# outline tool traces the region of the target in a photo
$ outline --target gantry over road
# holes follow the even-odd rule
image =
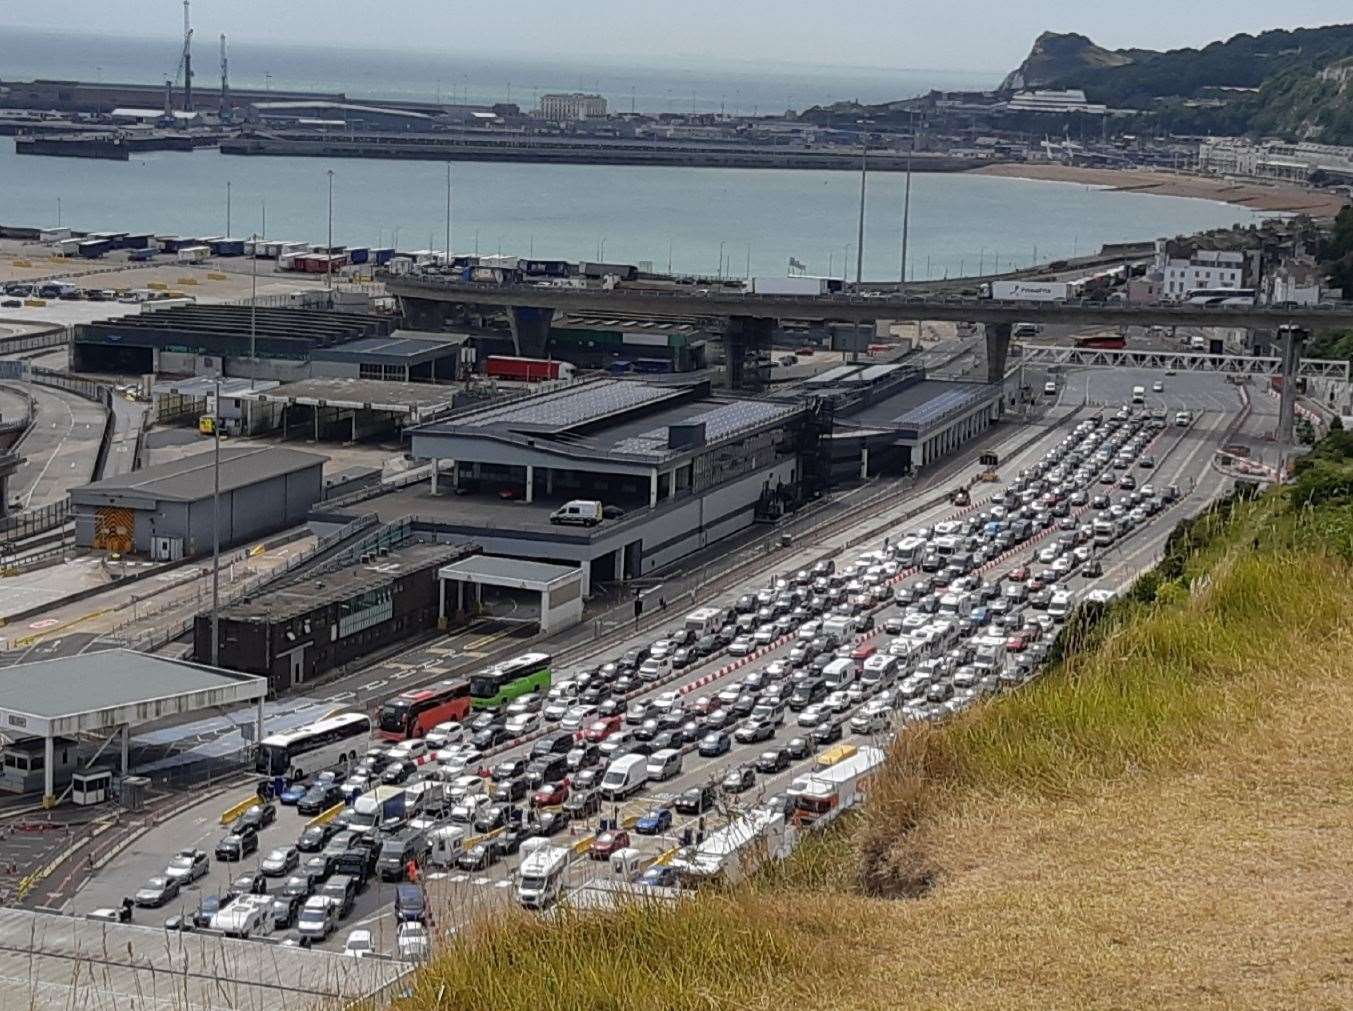
[[[769,348],[769,333],[784,320],[868,324],[880,320],[986,323],[989,381],[998,382],[1004,377],[1011,330],[1016,323],[1141,327],[1158,325],[1309,331],[1353,326],[1353,301],[1318,305],[1210,306],[1169,303],[1114,303],[1091,301],[1031,302],[937,295],[917,287],[916,293],[847,293],[816,295],[762,295],[715,287],[678,286],[671,289],[576,287],[524,284],[477,284],[438,274],[381,275],[389,292],[399,298],[406,316],[434,328],[446,304],[507,307],[519,354],[544,355],[552,316],[557,311],[654,316],[726,317],[729,322],[725,338],[731,385],[739,385],[744,352]]]

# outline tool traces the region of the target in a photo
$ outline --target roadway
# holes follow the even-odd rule
[[[87,484],[92,478],[99,445],[102,438],[106,415],[102,406],[68,391],[26,382],[22,387],[35,398],[37,409],[35,423],[27,435],[16,447],[27,459],[10,481],[10,495],[19,497],[24,510],[63,501],[71,488]]]
[[[1153,561],[1174,523],[1222,493],[1230,481],[1208,464],[1241,404],[1235,388],[1213,376],[1197,375],[1151,399],[1172,412],[1182,406],[1202,412],[1192,429],[1165,428],[1151,450],[1159,460],[1155,471],[1138,471],[1138,479],[1162,486],[1176,482],[1187,492],[1183,500],[1119,543],[1105,557],[1105,584],[1124,584]],[[112,861],[67,904],[81,910],[112,904],[163,868],[169,856],[180,847],[196,846],[210,850],[221,833],[218,815],[235,797],[231,795],[175,814]],[[481,874],[434,870],[431,880],[434,899],[442,908],[442,927],[455,926],[486,905],[511,899],[510,876],[516,857]],[[690,756],[681,775],[626,806],[624,814],[635,814],[760,753],[772,743],[744,746],[714,760]],[[1088,397],[1121,404],[1137,378],[1108,371],[1065,376],[1055,421],[1075,420],[1079,404]],[[393,929],[387,910],[393,893],[389,886],[372,885],[328,946],[340,946],[348,930],[365,925],[388,944]],[[850,545],[851,555],[920,525],[930,525],[954,511],[942,504],[910,516],[903,502],[880,511],[869,544]],[[736,678],[724,656],[683,671],[669,683],[650,687],[641,698],[702,680],[699,695],[718,692]],[[1067,428],[1052,424],[1027,448],[1002,460],[1002,477],[1012,477],[1062,439]],[[774,572],[793,571],[828,553],[845,554],[849,537],[774,556]],[[292,809],[281,808],[277,825],[264,831],[259,852],[294,842],[304,822]],[[405,680],[377,685],[370,681],[372,699],[445,675],[452,665],[443,656],[437,670],[414,666]],[[215,865],[205,883],[186,892],[183,905],[194,907],[203,887],[209,892],[228,883],[239,867]],[[741,802],[748,805],[783,788],[803,767],[802,763],[778,776],[760,782]],[[697,603],[731,603],[737,596],[765,585],[760,573]],[[657,629],[609,645],[595,663],[660,636]],[[572,873],[571,884],[606,872],[604,864],[583,860]],[[1036,549],[1026,544],[1017,557],[992,564],[997,576]],[[778,743],[803,734],[790,717],[775,739]],[[790,647],[786,642],[757,659],[756,667],[783,657]],[[175,910],[137,912],[138,921],[157,923]],[[642,843],[652,849],[671,845],[671,838]],[[675,624],[688,608],[684,603],[671,614]],[[457,657],[477,651],[464,641]],[[1247,425],[1257,429],[1266,423],[1252,415]],[[582,666],[582,658],[568,662],[571,668]],[[474,645],[487,646],[481,633]],[[523,745],[505,754],[524,751]]]
[[[392,275],[377,271],[389,294],[396,297],[468,304],[546,308],[563,311],[635,315],[744,317],[785,320],[827,320],[860,323],[882,319],[1010,324],[1021,323],[1127,326],[1195,326],[1275,329],[1284,325],[1316,330],[1353,326],[1353,302],[1326,303],[1318,307],[1236,306],[1204,306],[1168,303],[1042,302],[983,299],[975,297],[937,296],[917,284],[910,294],[757,295],[731,289],[678,286],[671,289],[605,288],[575,288],[540,284],[475,284],[433,275]]]

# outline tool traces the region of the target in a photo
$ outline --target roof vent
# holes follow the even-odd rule
[[[706,426],[704,422],[684,424],[676,424],[668,427],[668,448],[672,450],[681,450],[697,448],[706,444]]]

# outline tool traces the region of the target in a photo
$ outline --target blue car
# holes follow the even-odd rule
[[[309,784],[298,782],[289,785],[279,794],[277,798],[280,803],[285,806],[295,806],[301,798],[305,795],[309,788]]]
[[[667,808],[658,808],[650,811],[641,816],[635,824],[635,831],[640,834],[649,835],[655,835],[663,833],[670,829],[672,822],[672,811]]]
[[[639,880],[639,884],[656,887],[677,887],[678,883],[677,871],[671,866],[654,866],[647,869]]]
[[[728,752],[731,747],[731,740],[727,734],[715,731],[708,733],[699,741],[698,752],[701,757],[716,757]]]

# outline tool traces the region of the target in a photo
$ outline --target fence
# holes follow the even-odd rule
[[[64,500],[14,514],[0,519],[0,551],[7,544],[19,541],[31,536],[64,526],[71,518],[71,508],[68,498]]]

